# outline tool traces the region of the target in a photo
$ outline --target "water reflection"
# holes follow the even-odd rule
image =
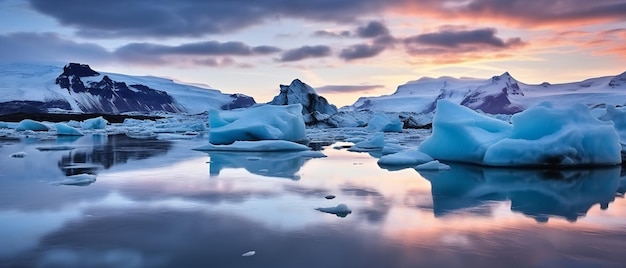
[[[218,176],[223,169],[232,168],[243,168],[251,173],[263,176],[283,178],[294,180],[299,180],[300,176],[296,174],[305,163],[313,157],[302,152],[233,152],[211,151],[206,153],[210,156],[209,167],[209,172],[210,176]]]
[[[58,167],[68,176],[85,173],[95,174],[99,168],[108,169],[117,164],[121,164],[126,163],[130,160],[140,160],[158,156],[166,153],[170,150],[172,146],[170,141],[162,140],[149,140],[132,138],[125,135],[113,135],[109,136],[103,135],[94,135],[87,138],[83,144],[87,144],[91,143],[91,146],[78,148],[69,152],[62,156],[58,163]]]
[[[518,212],[544,223],[550,217],[555,216],[564,218],[570,221],[576,221],[579,217],[584,216],[591,207],[598,204],[604,209],[608,208],[618,192],[623,191],[624,180],[620,176],[620,167],[615,167],[587,169],[547,170],[511,169],[491,168],[468,165],[455,164],[450,171],[440,172],[418,172],[425,178],[431,182],[432,188],[433,210],[436,217],[460,211],[472,211],[479,214],[489,213],[489,208],[484,206],[491,201],[501,201],[510,200],[512,211]]]

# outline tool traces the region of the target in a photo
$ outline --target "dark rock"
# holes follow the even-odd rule
[[[301,104],[303,108],[302,112],[306,125],[313,125],[326,119],[337,112],[337,108],[335,105],[329,104],[325,98],[317,94],[313,88],[296,78],[289,86],[285,85],[280,85],[280,91],[279,95],[275,96],[272,101],[267,104],[280,105]]]

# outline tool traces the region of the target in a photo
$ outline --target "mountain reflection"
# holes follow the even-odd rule
[[[433,208],[435,216],[441,216],[458,211],[464,210],[486,212],[480,207],[491,201],[500,201],[511,200],[511,210],[533,218],[540,222],[544,222],[553,216],[565,218],[569,221],[575,221],[580,217],[585,215],[590,208],[599,203],[602,209],[608,208],[609,203],[613,202],[616,195],[624,191],[626,184],[626,179],[620,176],[620,167],[609,167],[605,168],[552,170],[492,168],[455,164],[450,171],[442,172],[419,172],[423,177],[430,181],[433,201]]]
[[[132,138],[125,135],[94,135],[88,138],[92,139],[81,142],[92,146],[79,147],[62,156],[58,163],[58,167],[68,176],[84,173],[94,173],[101,168],[108,169],[117,164],[121,164],[126,163],[130,160],[141,160],[165,154],[171,149],[172,145],[170,141],[158,140],[149,140]]]
[[[218,176],[223,169],[230,168],[243,168],[251,173],[263,176],[285,178],[295,180],[299,180],[300,176],[296,174],[304,164],[307,161],[313,157],[305,155],[301,152],[233,152],[211,151],[206,153],[210,156],[209,169],[210,176]]]

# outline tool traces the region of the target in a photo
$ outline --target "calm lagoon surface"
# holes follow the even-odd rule
[[[122,135],[93,135],[76,138],[31,139],[0,139],[0,267],[553,267],[626,267],[626,172],[620,167],[590,169],[548,170],[496,169],[465,165],[451,165],[451,171],[419,172],[412,168],[386,169],[376,165],[380,152],[360,153],[346,150],[341,142],[320,148],[327,158],[308,158],[296,153],[247,153],[203,152],[191,150],[208,143],[206,137],[179,140],[137,139]],[[97,174],[96,182],[70,185],[57,184],[64,177],[82,173]],[[314,210],[320,207],[333,207],[345,203],[353,212],[343,217]],[[9,157],[16,152],[26,152],[23,158]]]

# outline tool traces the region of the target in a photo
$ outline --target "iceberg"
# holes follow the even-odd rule
[[[45,125],[39,122],[29,119],[25,119],[21,121],[20,122],[16,128],[17,131],[24,131],[28,130],[35,131],[48,131],[48,127]]]
[[[239,110],[225,111],[212,110],[209,115],[209,142],[217,145],[230,144],[236,141],[282,140],[297,142],[304,142],[307,140],[305,132],[305,125],[302,114],[302,106],[298,104],[284,106],[264,105]]]
[[[512,126],[506,122],[486,116],[481,115],[466,107],[445,100],[437,102],[437,108],[433,122],[432,135],[422,142],[419,147],[420,151],[427,154],[435,159],[482,164],[484,155],[488,147],[498,141],[503,139],[508,136],[512,130]]]
[[[626,154],[626,110],[622,109],[619,109],[612,105],[608,105],[606,108],[606,112],[603,116],[599,117],[600,120],[607,121],[612,121],[618,134],[620,138],[620,142],[622,147],[622,152]]]
[[[348,150],[351,151],[363,151],[378,150],[383,148],[385,144],[384,135],[382,132],[379,132],[375,133],[367,140],[362,141],[357,143],[352,147]]]
[[[399,166],[413,166],[426,163],[433,161],[433,158],[426,154],[417,150],[407,150],[409,151],[404,151],[392,154],[382,156],[378,161],[378,165]]]
[[[84,134],[78,130],[64,123],[57,123],[53,126],[55,126],[57,133],[57,135],[62,136],[83,136]]]
[[[420,145],[419,150],[429,155],[435,159],[478,164],[490,166],[581,166],[615,165],[621,163],[621,147],[619,137],[611,122],[603,122],[593,116],[587,107],[581,104],[575,104],[567,108],[555,108],[549,103],[541,103],[511,117],[511,124],[479,114],[465,107],[446,101],[439,101],[433,124],[433,134]]]
[[[440,161],[434,160],[423,164],[418,165],[414,168],[417,170],[424,171],[433,171],[444,170],[448,170],[452,169],[448,165],[438,162]]]
[[[387,132],[402,132],[403,124],[398,117],[391,119],[380,113],[376,113],[368,122],[367,129],[371,131],[378,132],[378,131]]]
[[[85,120],[80,123],[82,129],[105,129],[107,124],[108,124],[108,121],[106,120],[101,116],[98,117]]]

